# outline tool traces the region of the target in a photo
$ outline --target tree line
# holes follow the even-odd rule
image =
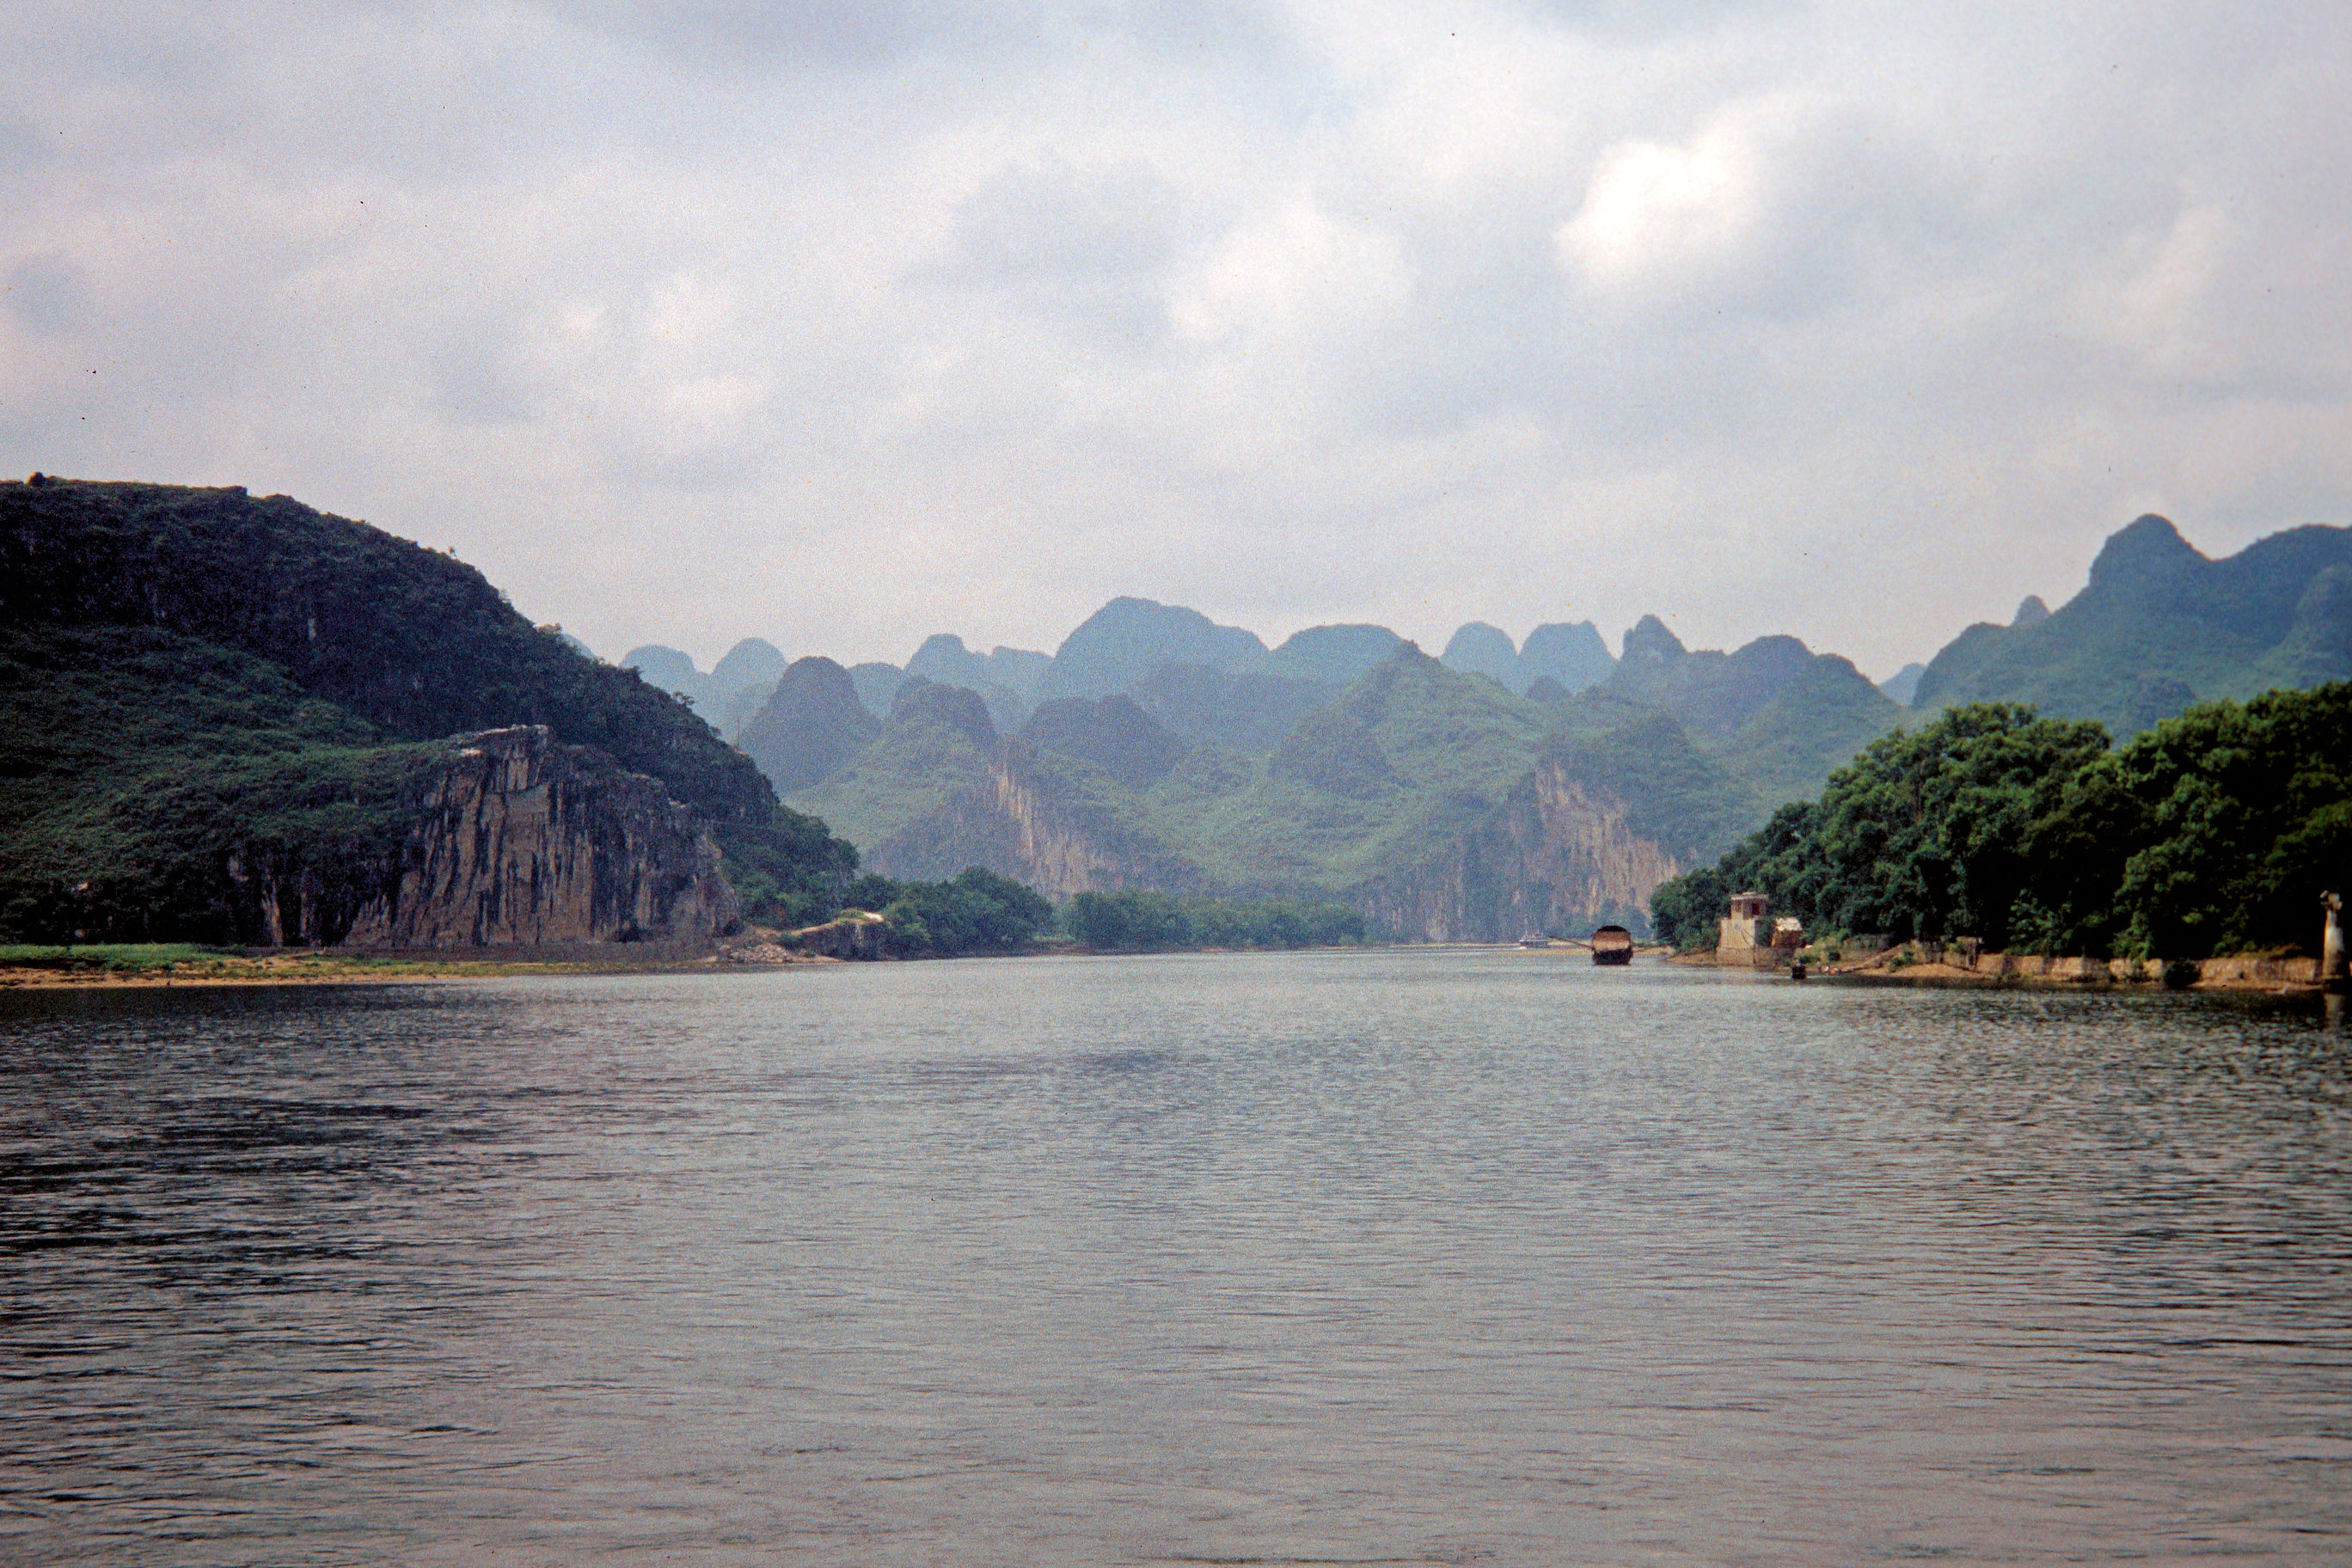
[[[1175,896],[1146,889],[1128,889],[1110,893],[1081,892],[1073,898],[1066,914],[1067,931],[1079,943],[1097,951],[1133,952],[1188,948],[1289,948],[1359,944],[1368,940],[1365,920],[1360,911],[1341,903],[1276,898],[1239,900]]]
[[[879,912],[887,923],[886,947],[897,957],[939,956],[1022,952],[1058,933],[1095,951],[1138,952],[1192,948],[1288,948],[1360,943],[1367,939],[1363,916],[1344,904],[1276,898],[1238,900],[1176,897],[1144,889],[1079,893],[1061,910],[1022,882],[974,867],[944,882],[899,881],[870,872],[847,884],[840,900],[843,910]]]
[[[1788,804],[1717,863],[1659,885],[1650,900],[1654,931],[1680,948],[1711,946],[1730,893],[1755,889],[1815,932],[1881,932],[1898,940],[1977,937],[1988,950],[2135,958],[2189,957],[2316,945],[2322,894],[2352,884],[2352,681],[2199,705],[2116,747],[2099,723],[2049,718],[2022,704],[1988,703],[1952,708],[1919,731],[1885,735],[1831,777],[1818,800]]]

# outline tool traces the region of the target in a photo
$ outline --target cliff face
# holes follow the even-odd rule
[[[1042,764],[1035,749],[1017,741],[1000,745],[985,757],[983,778],[940,807],[883,840],[866,857],[871,868],[890,877],[912,879],[945,879],[972,864],[1023,881],[1053,898],[1142,886],[1183,893],[1201,890],[1203,879],[1182,858],[1140,835],[1088,800],[1057,788],[1050,766]]]
[[[1574,935],[1612,921],[1645,930],[1649,893],[1660,882],[1686,869],[1670,851],[1630,826],[1628,803],[1612,791],[1580,778],[1569,758],[1546,755],[1488,817],[1449,849],[1416,869],[1383,878],[1357,890],[1352,900],[1369,919],[1409,939],[1438,941],[1506,941],[1530,931],[1566,930]]]
[[[414,948],[711,938],[740,926],[740,902],[720,871],[720,855],[695,810],[670,799],[664,784],[585,748],[554,744],[544,726],[523,726],[454,737],[449,755],[426,789],[396,886],[362,909],[345,939],[349,946]]]

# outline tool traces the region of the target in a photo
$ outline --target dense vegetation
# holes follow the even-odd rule
[[[1790,805],[1713,866],[1661,886],[1652,898],[1653,924],[1662,938],[1687,947],[1710,944],[1729,893],[1755,888],[1817,931],[1883,932],[1899,939],[1975,936],[1990,949],[2173,958],[2311,945],[2319,926],[2319,898],[2352,876],[2352,682],[2197,706],[2116,749],[2096,722],[2046,718],[2020,704],[1979,704],[1952,709],[1919,731],[1885,736],[1832,775],[1818,800]]]
[[[1013,952],[1024,950],[1055,924],[1055,912],[1050,902],[1027,886],[974,866],[942,882],[897,881],[870,872],[849,884],[843,896],[844,910],[878,911],[887,923],[889,951],[902,957]]]
[[[398,873],[404,835],[435,747],[383,742],[373,725],[306,693],[276,667],[244,653],[152,627],[0,628],[0,933],[59,940],[166,938],[233,942],[263,940],[259,889],[274,868],[304,866],[326,924],[342,923]]]
[[[1362,914],[1344,904],[1285,899],[1231,900],[1195,897],[1181,898],[1152,890],[1129,889],[1111,893],[1080,892],[1069,904],[1066,921],[1071,936],[1085,946],[1101,952],[1160,951],[1190,948],[1293,948],[1361,943],[1367,937]]]
[[[759,771],[672,696],[583,656],[552,628],[535,628],[470,566],[362,524],[321,514],[282,496],[256,500],[241,490],[56,481],[0,486],[0,935],[39,939],[71,933],[254,941],[253,910],[240,906],[238,866],[299,866],[321,898],[363,903],[395,866],[423,754],[413,743],[468,731],[536,722],[658,779],[710,821],[750,911],[771,918],[817,918],[856,864],[855,852],[813,818],[782,809]]]

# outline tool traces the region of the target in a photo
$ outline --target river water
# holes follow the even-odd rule
[[[992,961],[353,988],[6,995],[0,1012],[0,1560],[18,1563],[2342,1563],[2352,1557],[2352,1039],[2312,1011],[2179,997],[1844,988],[1649,966],[1607,972],[1544,953],[1390,952]]]

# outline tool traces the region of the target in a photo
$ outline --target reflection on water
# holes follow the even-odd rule
[[[1674,1563],[2345,1561],[2352,1516],[2352,1210],[2346,1032],[2318,1012],[2183,998],[1806,987],[1656,968],[1599,972],[1537,953],[1412,953],[1009,961],[397,988],[0,997],[1,1559],[31,1563]]]

